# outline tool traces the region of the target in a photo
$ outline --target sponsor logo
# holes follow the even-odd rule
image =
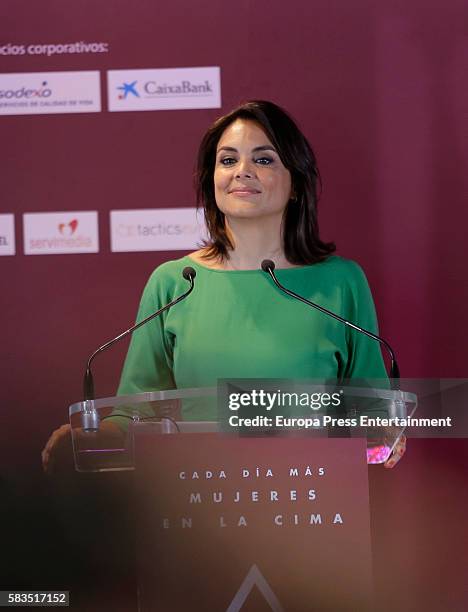
[[[15,255],[15,239],[14,218],[14,214],[0,214],[0,256],[8,256]]]
[[[206,230],[202,218],[202,214],[197,212],[196,208],[173,208],[166,209],[115,210],[110,212],[111,236],[111,251],[116,252],[159,251],[188,250],[198,248],[206,234]]]
[[[109,111],[131,111],[208,108],[219,108],[221,104],[220,83],[220,71],[219,67],[152,69],[118,70],[108,71],[108,87]]]
[[[14,90],[12,89],[0,90],[0,99],[7,99],[36,98],[49,98],[52,94],[52,90],[47,87],[47,81],[43,81],[41,86],[36,89],[31,88],[27,90],[24,86],[18,89]]]
[[[26,255],[51,254],[94,253],[99,252],[98,239],[98,221],[97,212],[92,211],[88,212],[78,212],[68,213],[64,212],[44,213],[27,213],[23,215],[24,235],[24,251]]]
[[[136,80],[131,83],[123,83],[123,85],[122,86],[118,86],[117,89],[122,91],[122,94],[119,95],[119,99],[126,99],[127,95],[131,94],[137,97],[140,97],[138,92],[135,89],[137,81]]]
[[[188,80],[184,80],[179,83],[172,85],[155,81],[149,81],[145,83],[144,88],[146,94],[150,97],[173,95],[185,95],[190,96],[194,94],[213,94],[212,84],[207,79],[202,83],[194,83]]]
[[[0,74],[0,114],[12,115],[99,112],[101,108],[99,71],[78,71],[76,72],[18,73]]]
[[[70,236],[74,234],[78,226],[78,219],[74,219],[68,223],[60,223],[58,226],[59,232],[63,235],[65,235]]]

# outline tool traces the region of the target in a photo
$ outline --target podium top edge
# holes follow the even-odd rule
[[[85,400],[71,404],[69,407],[69,415],[83,412],[87,412],[110,406],[118,406],[148,402],[206,397],[216,397],[218,392],[218,387],[202,387],[198,388],[172,389],[139,393],[130,395],[126,395],[112,396],[90,400]],[[383,389],[364,387],[346,387],[346,394],[351,397],[360,398],[369,398],[399,401],[407,403],[417,403],[417,394],[402,390]],[[322,390],[328,386],[324,384],[308,385],[315,390]]]

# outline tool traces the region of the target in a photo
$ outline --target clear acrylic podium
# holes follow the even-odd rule
[[[144,427],[153,431],[155,435],[182,433],[222,432],[237,435],[253,435],[304,436],[312,438],[335,437],[363,437],[367,439],[367,463],[382,463],[386,461],[403,432],[405,427],[387,426],[359,426],[361,415],[392,419],[396,417],[403,419],[414,414],[417,406],[417,396],[411,392],[366,386],[346,386],[346,406],[338,416],[344,420],[345,425],[340,427],[318,423],[331,412],[322,408],[310,411],[302,418],[315,417],[315,424],[305,428],[299,418],[297,426],[282,428],[230,428],[218,417],[219,387],[179,389],[149,392],[128,396],[109,397],[73,403],[69,408],[76,471],[87,472],[134,469],[135,432]],[[337,386],[303,383],[300,390],[306,389],[310,394],[332,392]],[[357,426],[347,427],[345,423],[357,423]]]

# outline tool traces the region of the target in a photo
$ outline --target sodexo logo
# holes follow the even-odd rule
[[[201,213],[197,213],[196,208],[173,208],[167,209],[115,210],[110,212],[111,237],[111,251],[116,252],[159,251],[186,250],[197,249],[206,235],[206,230]]]
[[[23,86],[17,89],[0,89],[0,99],[19,99],[24,98],[28,99],[33,98],[42,98],[42,99],[50,97],[52,95],[52,91],[48,85],[47,81],[43,81],[40,86],[35,89],[33,88],[26,88],[23,84]]]
[[[9,115],[69,113],[99,112],[101,108],[99,71],[78,71],[76,72],[18,73],[0,74],[0,114]]]
[[[137,111],[179,109],[221,108],[220,77],[220,67],[195,68],[153,69],[119,70],[108,71],[108,89],[109,111]]]
[[[0,214],[0,256],[15,255],[15,239],[14,216],[13,214]]]
[[[24,251],[26,255],[59,254],[94,253],[99,252],[98,233],[98,217],[96,211],[80,212],[27,213],[23,215],[24,239]]]

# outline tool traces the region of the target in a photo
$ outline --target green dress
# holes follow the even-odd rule
[[[368,379],[386,379],[386,374],[379,343],[357,332],[328,316],[280,292],[267,274],[260,270],[236,271],[212,270],[187,257],[162,264],[153,272],[143,292],[137,319],[141,320],[188,289],[188,283],[182,276],[183,267],[192,266],[196,271],[195,288],[189,297],[146,325],[134,332],[127,355],[118,391],[119,395],[166,389],[216,386],[218,378],[339,379],[351,378]],[[357,263],[333,255],[322,263],[294,268],[276,270],[277,277],[286,287],[372,332],[377,333],[377,321],[372,297],[365,275]],[[184,409],[186,419],[216,418],[211,410],[204,410],[195,404]]]

